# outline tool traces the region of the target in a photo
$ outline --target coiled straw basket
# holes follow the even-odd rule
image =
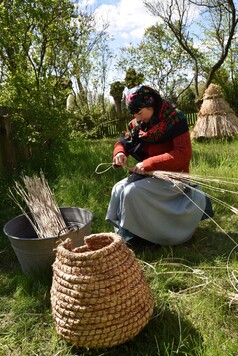
[[[97,348],[114,346],[123,343],[132,338],[140,332],[148,322],[153,312],[154,302],[141,267],[132,250],[128,248],[120,236],[113,233],[100,233],[84,237],[85,245],[73,249],[69,238],[57,247],[56,259],[53,265],[53,278],[51,292],[52,313],[57,333],[67,341],[79,347]]]

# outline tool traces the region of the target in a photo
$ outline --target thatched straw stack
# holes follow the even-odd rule
[[[85,237],[85,245],[72,249],[70,239],[66,240],[57,247],[56,259],[53,265],[53,279],[51,293],[52,312],[56,327],[56,332],[67,341],[79,347],[96,348],[113,346],[123,343],[132,338],[140,332],[148,322],[153,312],[154,302],[142,269],[132,250],[130,250],[119,236],[113,233],[100,233]]]
[[[219,86],[211,84],[206,90],[203,97],[203,101],[202,105],[198,114],[198,118],[195,125],[192,135],[194,139],[205,138],[218,138],[233,137],[238,135],[238,119],[233,111],[225,100]]]

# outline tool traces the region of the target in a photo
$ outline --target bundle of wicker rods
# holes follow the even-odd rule
[[[22,185],[18,182],[15,182],[15,187],[13,190],[9,189],[9,195],[13,201],[14,201],[31,224],[39,238],[44,238],[48,237],[57,236],[61,230],[67,231],[68,229],[65,222],[60,210],[57,204],[54,196],[45,177],[43,172],[41,170],[40,176],[34,175],[32,177],[24,176],[23,174],[22,178],[24,185]],[[16,196],[21,198],[27,205],[31,215],[28,214],[17,199]]]
[[[78,347],[96,348],[113,346],[123,343],[137,335],[147,324],[153,312],[154,302],[142,268],[133,251],[129,249],[119,235],[112,233],[91,234],[83,239],[86,245],[72,249],[70,238],[63,242],[57,247],[56,259],[53,265],[53,277],[51,291],[51,297],[52,313],[57,333],[67,341]]]

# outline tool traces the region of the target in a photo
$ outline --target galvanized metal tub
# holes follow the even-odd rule
[[[23,273],[30,275],[35,274],[42,273],[46,271],[51,271],[51,267],[55,259],[55,250],[59,241],[63,241],[67,238],[70,238],[74,247],[82,246],[84,243],[84,236],[91,234],[91,224],[93,217],[92,213],[90,211],[76,207],[62,207],[60,210],[67,226],[70,227],[71,232],[65,231],[61,231],[58,236],[54,236],[46,238],[38,238],[30,222],[24,214],[17,216],[4,225],[3,231],[8,238],[21,266]]]

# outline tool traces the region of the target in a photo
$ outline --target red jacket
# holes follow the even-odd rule
[[[160,170],[182,172],[189,173],[189,164],[192,157],[192,148],[190,136],[189,131],[188,131],[164,143],[145,143],[144,150],[146,153],[148,158],[143,160],[143,166],[146,171]],[[129,156],[120,142],[117,142],[114,147],[113,156],[122,151],[126,156]]]

